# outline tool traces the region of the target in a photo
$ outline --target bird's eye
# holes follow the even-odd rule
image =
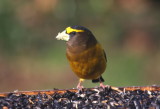
[[[77,32],[72,32],[71,31],[70,36],[74,36],[76,33]]]

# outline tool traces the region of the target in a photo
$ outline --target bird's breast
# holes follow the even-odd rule
[[[66,55],[72,69],[78,77],[86,79],[95,79],[99,77],[104,71],[106,67],[106,61],[104,51],[101,47],[102,46],[98,43],[93,46],[80,51],[79,53],[78,48],[74,48],[72,49],[75,49],[74,52],[72,52],[73,50],[70,50],[70,48],[67,48]],[[75,52],[76,49],[77,49],[77,52]]]

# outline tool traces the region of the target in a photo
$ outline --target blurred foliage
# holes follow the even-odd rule
[[[6,0],[1,0],[0,3],[0,87],[0,91],[27,90],[33,90],[59,88],[72,88],[76,86],[78,79],[72,72],[65,57],[65,42],[56,40],[54,37],[68,26],[75,25],[82,25],[89,28],[94,33],[96,37],[103,46],[107,54],[108,60],[108,64],[104,77],[106,81],[105,84],[116,86],[145,85],[159,84],[160,70],[159,63],[160,65],[160,53],[159,49],[160,37],[160,20],[159,8],[160,2],[157,0],[104,0],[99,1],[83,0],[80,1],[76,0],[72,0],[68,1],[64,0],[30,0],[24,1],[18,0],[14,1]],[[93,87],[97,85],[90,82],[85,82],[85,87]]]

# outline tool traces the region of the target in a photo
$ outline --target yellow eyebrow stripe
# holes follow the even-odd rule
[[[84,30],[80,30],[74,29],[70,27],[67,27],[66,30],[67,34],[70,34],[72,32],[84,32]]]

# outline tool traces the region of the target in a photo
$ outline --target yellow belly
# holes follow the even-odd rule
[[[69,61],[71,67],[73,71],[79,78],[88,79],[96,79],[105,71],[106,65],[106,60],[105,55],[103,50],[99,44],[96,44],[96,45],[78,54],[67,53],[67,57]]]

